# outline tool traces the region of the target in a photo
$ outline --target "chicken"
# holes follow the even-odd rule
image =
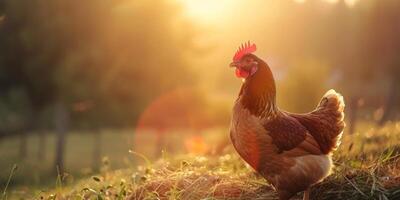
[[[276,105],[276,90],[273,75],[268,65],[252,53],[256,51],[256,45],[249,42],[241,46],[236,53],[230,66],[236,68],[236,75],[244,80],[233,109],[230,134],[233,145],[240,156],[245,161],[268,181],[273,185],[277,192],[280,200],[288,200],[299,192],[304,191],[304,199],[309,199],[310,187],[328,176],[333,166],[331,155],[336,149],[340,143],[340,139],[345,125],[344,120],[344,104],[343,97],[333,90],[329,90],[324,96],[314,111],[304,114],[294,114],[279,109]]]

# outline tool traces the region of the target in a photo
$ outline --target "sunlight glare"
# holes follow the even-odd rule
[[[339,0],[323,0],[329,3],[335,4],[339,2]]]
[[[358,0],[344,0],[344,2],[345,2],[347,6],[352,7],[357,3],[358,3]]]
[[[306,0],[295,0],[293,1],[300,4],[305,3]]]
[[[179,0],[183,5],[185,9],[186,14],[190,17],[194,18],[199,21],[204,22],[211,22],[216,20],[222,18],[229,8],[236,4],[238,2],[235,0],[217,0],[219,1],[211,0]]]

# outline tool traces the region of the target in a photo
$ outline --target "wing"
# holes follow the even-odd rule
[[[272,142],[278,149],[280,153],[284,153],[289,156],[298,156],[310,154],[314,154],[318,155],[322,153],[321,152],[318,144],[313,137],[308,131],[299,121],[292,117],[284,113],[280,113],[263,124],[267,134],[272,138]]]

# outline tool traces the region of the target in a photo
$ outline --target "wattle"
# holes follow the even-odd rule
[[[244,70],[242,70],[238,68],[237,67],[235,73],[237,77],[242,78],[247,78],[249,76],[249,72]]]

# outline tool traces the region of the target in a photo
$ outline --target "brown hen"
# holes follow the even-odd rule
[[[274,78],[268,65],[252,53],[256,50],[255,45],[248,43],[236,52],[231,67],[236,67],[236,75],[245,79],[234,106],[230,133],[232,142],[236,150],[245,161],[265,178],[275,187],[280,200],[288,200],[299,192],[304,191],[304,199],[309,199],[309,192],[311,186],[321,181],[328,176],[333,166],[331,158],[331,154],[339,145],[345,124],[343,120],[344,101],[341,95],[330,89],[324,96],[314,111],[304,114],[294,114],[280,110],[276,105],[276,92]]]

